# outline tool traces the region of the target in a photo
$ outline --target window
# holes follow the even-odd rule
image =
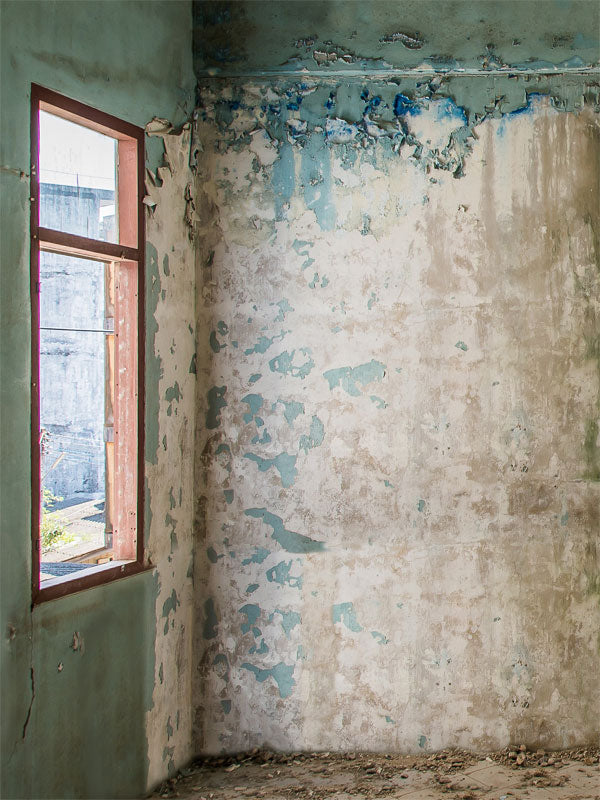
[[[144,237],[143,196],[144,130],[46,89],[32,85],[31,151],[32,459],[32,486],[33,602],[39,602],[143,570],[143,400],[144,304],[143,253]]]

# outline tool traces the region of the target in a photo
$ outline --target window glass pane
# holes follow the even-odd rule
[[[40,126],[39,149],[40,215],[39,222],[40,226],[103,241],[118,242],[118,219],[116,186],[117,164],[117,140],[46,112],[41,111],[39,115]]]
[[[112,474],[113,376],[112,362],[114,349],[113,265],[59,254],[40,252],[40,464],[42,493],[41,538],[41,580],[82,570],[111,559],[112,536],[110,491]]]

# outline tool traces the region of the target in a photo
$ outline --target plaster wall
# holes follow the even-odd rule
[[[600,441],[598,188],[599,126],[593,107],[583,107],[584,80],[573,89],[578,113],[560,111],[560,76],[553,95],[535,97],[526,78],[500,81],[483,76],[454,83],[477,110],[429,89],[419,98],[396,80],[315,78],[203,82],[196,119],[201,246],[198,302],[198,531],[204,537],[196,553],[197,599],[195,709],[195,751],[235,751],[266,745],[284,750],[370,750],[415,752],[445,747],[496,748],[516,741],[549,748],[598,741],[599,622]],[[521,96],[520,109],[505,115],[478,99],[502,95],[505,83]]]
[[[2,781],[2,797],[139,797],[150,784],[190,758],[189,646],[183,640],[190,616],[192,476],[183,466],[193,458],[192,428],[195,411],[191,363],[195,347],[193,279],[193,249],[185,219],[189,170],[185,130],[167,139],[168,157],[162,136],[147,138],[147,165],[154,177],[162,169],[162,186],[148,185],[153,198],[147,216],[146,421],[147,511],[143,536],[154,568],[142,574],[31,608],[30,505],[29,120],[30,83],[35,82],[143,127],[154,117],[167,118],[180,127],[190,112],[193,87],[190,44],[191,6],[186,2],[3,2],[1,6],[2,52],[2,201],[1,382],[2,402],[1,523]]]

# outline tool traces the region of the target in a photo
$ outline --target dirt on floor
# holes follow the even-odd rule
[[[410,800],[600,800],[600,749],[595,747],[554,752],[530,752],[523,745],[486,755],[477,755],[461,750],[447,750],[422,756],[352,753],[302,753],[284,754],[258,750],[233,756],[199,759],[160,786],[152,798],[181,798],[185,800],[233,800],[239,798],[260,798],[264,800],[349,800],[370,800],[374,798],[406,798]]]

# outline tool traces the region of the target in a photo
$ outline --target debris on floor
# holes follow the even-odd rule
[[[199,759],[160,786],[152,798],[181,798],[185,800],[233,800],[237,798],[255,798],[262,800],[370,800],[376,798],[406,798],[410,800],[600,800],[600,748],[591,747],[551,752],[540,750],[529,752],[524,744],[483,756],[462,750],[446,750],[428,755],[406,755],[371,753],[277,753],[258,749],[233,756],[219,756]]]

